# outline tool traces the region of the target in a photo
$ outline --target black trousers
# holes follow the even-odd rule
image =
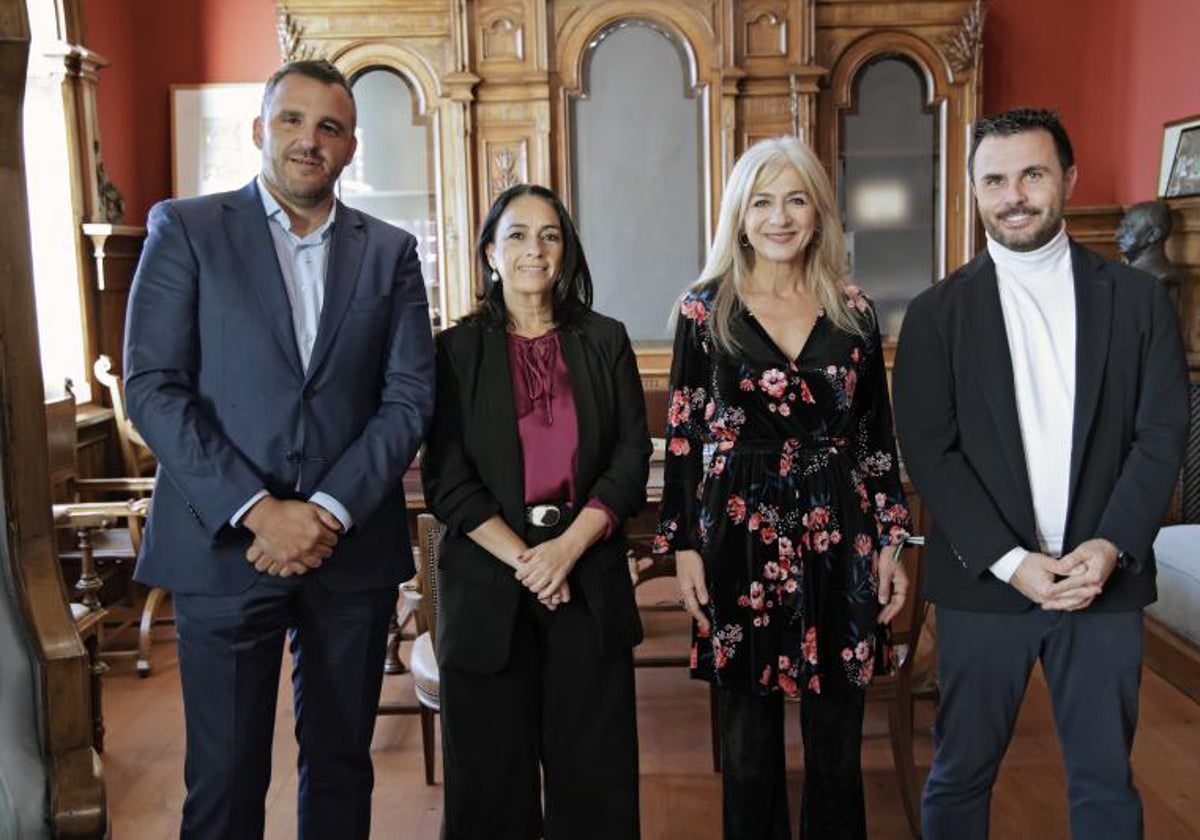
[[[444,766],[445,840],[629,840],[639,838],[638,763],[632,650],[625,647],[600,652],[596,624],[577,588],[572,589],[572,600],[551,613],[526,592],[518,608],[509,663],[500,673],[485,675],[442,669],[440,683]]]
[[[790,839],[784,740],[784,698],[778,692],[763,696],[724,689],[718,691],[723,767],[724,837],[728,840],[786,840]],[[864,690],[828,679],[821,694],[804,693],[799,706],[804,750],[804,782],[800,819],[800,835],[805,840],[866,837],[865,810],[860,756],[865,699]]]
[[[366,840],[369,834],[373,770],[369,751],[381,687],[388,621],[398,597],[395,588],[352,593],[330,592],[312,575],[285,580],[264,577],[243,594],[215,595],[174,595],[187,744],[185,767],[186,792],[180,837],[199,840],[261,840],[264,830],[264,800],[270,781],[275,715],[284,638],[290,629],[297,742],[299,746],[298,837],[308,839]]]
[[[988,836],[991,790],[1009,742],[1034,663],[1041,659],[1066,767],[1072,837],[1078,840],[1129,840],[1143,836],[1142,806],[1133,782],[1129,758],[1137,721],[1142,649],[1142,611],[1107,613],[1032,610],[1018,614],[976,612],[937,607],[940,703],[935,724],[935,756],[922,801],[923,836],[932,840],[981,840]]]

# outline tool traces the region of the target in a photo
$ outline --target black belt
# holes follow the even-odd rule
[[[525,507],[525,519],[528,524],[538,527],[553,527],[565,521],[571,510],[571,505],[564,503],[543,503]]]

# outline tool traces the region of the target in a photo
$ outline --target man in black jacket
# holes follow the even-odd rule
[[[1066,763],[1073,837],[1140,837],[1143,817],[1128,761],[1136,724],[1141,658],[1141,609],[1156,598],[1152,543],[1178,475],[1187,427],[1185,363],[1176,312],[1154,278],[1083,248],[1067,237],[1061,213],[1078,176],[1068,135],[1052,112],[1019,110],[979,120],[970,163],[976,200],[988,236],[987,249],[968,264],[912,301],[901,333],[894,374],[896,423],[908,471],[935,521],[927,556],[926,594],[938,605],[941,703],[936,724],[937,751],[922,802],[924,837],[961,839],[987,837],[990,795],[1034,662],[1041,659]]]

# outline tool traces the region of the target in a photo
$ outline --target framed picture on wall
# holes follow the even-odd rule
[[[1162,198],[1200,194],[1200,115],[1165,123],[1160,169],[1158,193]]]
[[[263,88],[261,83],[229,84],[172,85],[171,90],[172,187],[174,197],[184,197],[236,189],[248,182],[260,170],[261,152],[253,145],[252,124],[259,111]]]

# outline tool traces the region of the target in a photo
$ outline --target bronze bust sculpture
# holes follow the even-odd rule
[[[1165,241],[1171,232],[1173,225],[1170,209],[1166,202],[1158,200],[1139,202],[1128,207],[1116,233],[1117,246],[1129,265],[1152,274],[1163,283],[1172,299],[1178,305],[1180,275],[1165,254]]]

